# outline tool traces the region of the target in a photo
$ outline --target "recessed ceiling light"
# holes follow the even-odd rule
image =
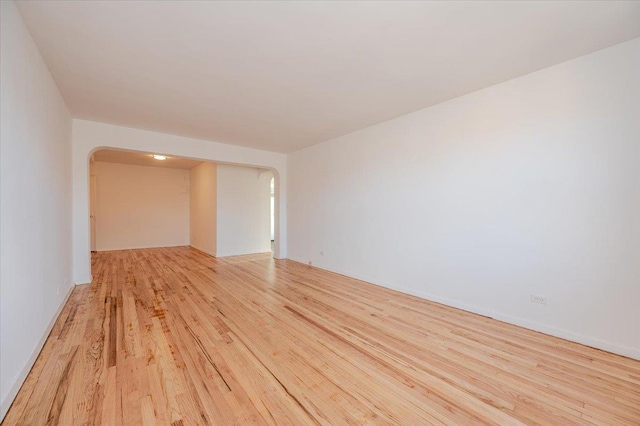
[[[153,158],[157,160],[166,160],[167,158],[166,156],[162,155],[153,155]]]

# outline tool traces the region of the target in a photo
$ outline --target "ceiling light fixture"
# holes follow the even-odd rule
[[[153,155],[153,158],[157,160],[166,160],[167,158],[166,156],[162,155]]]

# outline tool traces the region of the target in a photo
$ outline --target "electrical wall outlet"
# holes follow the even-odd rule
[[[546,305],[547,303],[547,298],[548,297],[539,295],[533,294],[531,294],[531,302]]]

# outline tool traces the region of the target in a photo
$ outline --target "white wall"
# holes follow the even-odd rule
[[[189,170],[100,162],[94,162],[91,173],[97,176],[96,251],[157,247],[183,246],[189,244]]]
[[[216,232],[217,218],[217,189],[216,185],[217,177],[216,163],[204,162],[190,170],[190,245],[195,248],[216,257],[216,246],[217,236]]]
[[[288,257],[423,297],[640,359],[640,38],[519,78],[294,153],[289,156]],[[530,303],[531,292],[548,298],[547,306]]]
[[[91,281],[90,260],[89,204],[89,155],[99,148],[113,148],[158,153],[189,158],[266,168],[273,170],[276,177],[276,244],[274,256],[278,258],[286,257],[286,188],[287,182],[286,155],[277,153],[159,133],[81,120],[73,119],[72,151],[73,185],[73,254],[74,282],[78,284]]]
[[[270,251],[270,181],[273,174],[254,168],[232,166],[218,164],[217,169],[217,245],[216,256],[218,257],[265,252]]]
[[[0,153],[0,218],[0,420],[2,419],[39,352],[57,315],[72,287],[71,270],[71,119],[64,102],[13,2],[1,2],[0,90],[1,108]]]

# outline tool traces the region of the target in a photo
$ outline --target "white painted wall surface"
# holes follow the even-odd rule
[[[1,2],[0,93],[1,104],[0,157],[0,237],[0,422],[4,416],[37,356],[72,286],[71,273],[71,119],[64,102],[13,2]]]
[[[217,171],[215,163],[208,162],[204,162],[190,170],[190,245],[195,248],[216,257],[216,249],[217,235],[216,231],[217,219]]]
[[[640,359],[640,38],[519,78],[294,153],[289,156],[289,257],[358,278],[558,336]],[[529,302],[531,292],[549,298],[546,306]]]
[[[91,173],[97,176],[96,246],[97,251],[158,247],[184,246],[189,244],[189,170],[143,166],[102,162],[94,162]]]
[[[217,245],[216,256],[219,257],[255,253],[260,253],[270,251],[270,184],[271,174],[255,168],[241,167],[217,164]]]
[[[274,256],[278,258],[286,257],[286,189],[287,183],[286,154],[270,152],[213,142],[81,120],[73,119],[72,151],[73,179],[73,254],[74,282],[78,284],[91,282],[90,259],[89,204],[89,157],[92,152],[100,148],[113,148],[156,153],[240,165],[245,165],[272,169],[276,176],[276,244]]]

